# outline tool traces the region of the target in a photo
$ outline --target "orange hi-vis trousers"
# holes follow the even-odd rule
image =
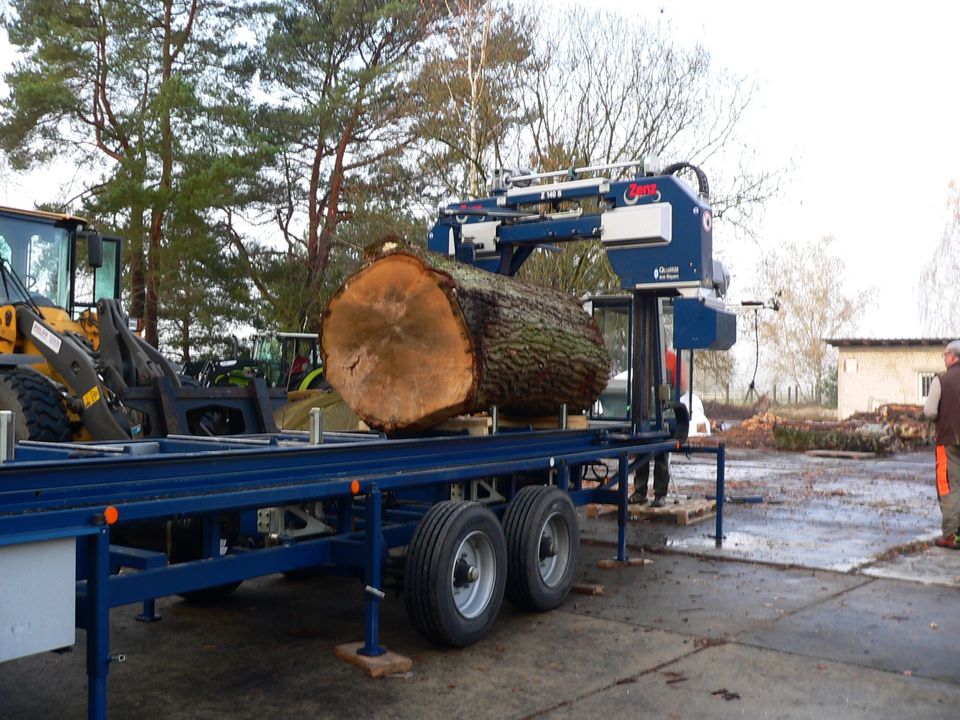
[[[943,534],[947,535],[960,532],[960,447],[956,446],[936,445],[936,476],[937,490],[942,516],[942,526]]]

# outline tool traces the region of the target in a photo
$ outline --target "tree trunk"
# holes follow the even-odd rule
[[[597,325],[575,299],[561,293],[488,272],[421,249],[383,243],[374,258],[346,281],[324,310],[321,346],[327,377],[354,412],[372,427],[394,434],[428,428],[458,414],[487,410],[492,404],[514,416],[556,414],[565,402],[572,413],[588,408],[608,382],[610,361]]]

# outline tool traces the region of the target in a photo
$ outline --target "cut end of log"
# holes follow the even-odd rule
[[[449,277],[433,270],[411,255],[396,253],[371,264],[349,279],[329,304],[324,316],[323,351],[327,378],[354,411],[370,425],[389,433],[425,427],[468,409],[476,389],[477,373],[469,332],[453,295],[454,289]],[[327,338],[336,338],[336,343],[328,343]]]

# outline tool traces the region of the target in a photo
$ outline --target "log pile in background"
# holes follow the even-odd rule
[[[715,435],[729,446],[803,451],[810,450],[832,450],[858,452],[886,453],[912,450],[931,444],[931,425],[922,419],[920,405],[882,405],[877,411],[857,413],[840,422],[827,422],[787,420],[768,411],[759,413],[725,430],[715,430]]]
[[[367,263],[344,283],[324,311],[321,347],[327,379],[349,405],[369,426],[396,435],[429,428],[455,415],[486,410],[493,405],[515,416],[557,414],[562,403],[573,413],[589,408],[608,382],[610,361],[597,325],[574,297],[478,269],[422,249],[389,242],[381,244]]]

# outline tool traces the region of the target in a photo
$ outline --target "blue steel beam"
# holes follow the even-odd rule
[[[109,504],[168,500],[212,493],[248,493],[251,507],[261,506],[265,499],[258,496],[277,491],[285,502],[347,494],[349,482],[381,480],[383,490],[441,481],[454,481],[527,470],[545,469],[562,458],[570,462],[617,455],[622,448],[634,452],[675,449],[675,443],[644,444],[629,438],[609,440],[594,431],[559,433],[527,433],[505,436],[506,442],[486,444],[459,438],[445,439],[445,452],[435,453],[437,441],[432,441],[421,455],[410,455],[410,447],[395,448],[401,441],[390,441],[348,451],[318,447],[309,451],[285,448],[179,455],[162,455],[151,458],[132,456],[73,460],[68,474],[58,462],[55,477],[49,463],[11,463],[0,468],[0,532],[22,512],[81,510],[80,517],[91,508]],[[141,509],[134,516],[139,519],[158,516]],[[63,483],[64,475],[78,480],[71,486]]]

